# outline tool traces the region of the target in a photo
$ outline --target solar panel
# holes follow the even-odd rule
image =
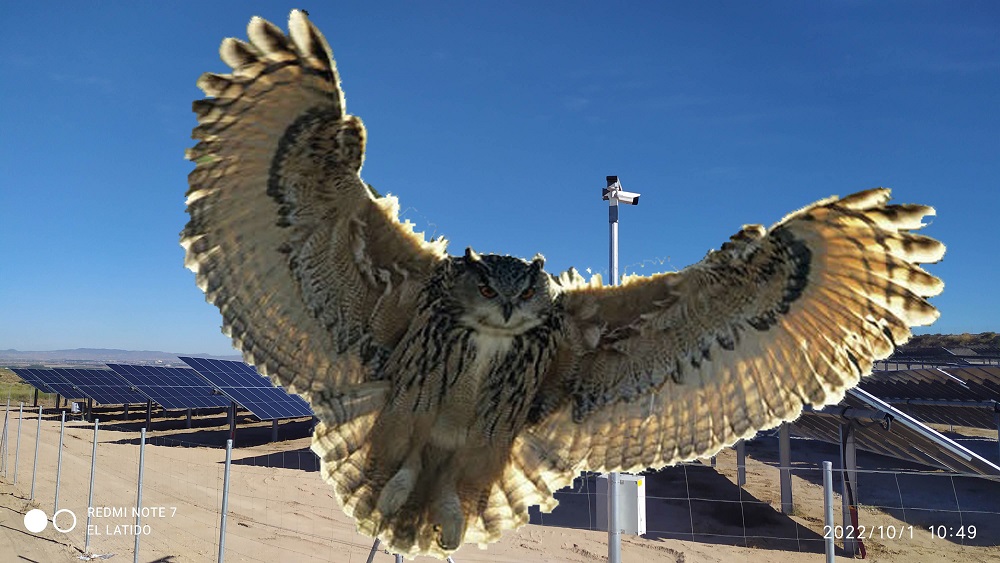
[[[132,389],[130,385],[111,370],[66,368],[57,368],[53,370],[83,392],[87,398],[92,398],[96,403],[109,405],[146,403],[148,399],[145,395]]]
[[[83,390],[73,385],[63,377],[55,369],[25,369],[25,371],[31,374],[41,382],[54,393],[58,394],[64,398],[69,399],[90,398]]]
[[[227,396],[262,420],[303,417],[313,415],[312,409],[302,397],[288,393],[282,388],[273,386],[269,380],[260,375],[251,367],[241,362],[198,358],[180,357],[180,359],[192,367],[203,377]]]
[[[194,408],[228,407],[232,401],[227,397],[218,393],[214,387],[206,382],[195,370],[188,368],[173,368],[158,366],[107,364],[116,373],[165,409],[171,410]]]
[[[23,368],[13,368],[12,370],[23,380],[30,385],[45,393],[54,393],[56,392],[50,389],[40,377],[32,373],[33,369]]]

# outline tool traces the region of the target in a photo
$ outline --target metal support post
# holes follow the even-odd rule
[[[218,563],[223,563],[224,559],[224,553],[228,507],[228,500],[230,476],[231,460],[233,439],[227,440],[225,465],[222,504],[222,510],[220,526],[220,537]]]
[[[621,529],[618,517],[620,503],[619,494],[620,477],[619,472],[610,472],[609,477],[608,500],[608,535],[609,533],[608,559],[609,563],[621,563]]]
[[[235,440],[236,422],[236,412],[237,406],[235,402],[231,402],[229,413],[230,431],[230,440]]]
[[[825,563],[835,563],[834,528],[833,485],[832,462],[823,460],[822,464],[824,495],[824,514],[825,532],[824,536],[825,550]]]
[[[745,440],[740,440],[736,443],[737,463],[737,482],[738,486],[742,486],[746,485],[746,453]]]
[[[376,538],[375,539],[368,557],[366,563],[373,563],[374,557],[379,547],[380,543],[380,539]]]
[[[88,502],[84,555],[90,555],[89,545],[90,543],[91,517],[93,510],[93,499],[96,471],[96,459],[98,439],[98,434],[99,420],[94,419],[94,433],[92,451],[91,475]]]
[[[38,406],[38,411],[36,432],[36,439],[32,475],[32,479],[30,491],[29,500],[34,500],[34,495],[36,478],[37,468],[37,462],[40,438],[40,428],[42,413],[42,407]]]
[[[394,556],[395,560],[394,558],[395,563],[403,563],[404,560],[402,555],[398,554],[395,554]]]
[[[33,404],[33,408],[38,406],[38,399],[39,391],[36,387],[34,390]]]
[[[842,476],[842,515],[844,530],[854,529],[851,513],[851,497],[857,498],[856,479],[856,453],[855,432],[853,426],[849,423],[840,425],[841,438],[844,445],[841,458]],[[844,548],[845,556],[853,558],[858,550],[856,539],[845,534],[844,539]],[[849,492],[849,488],[853,491],[853,495]]]
[[[66,413],[62,410],[61,415],[61,420],[59,444],[57,458],[57,472],[55,482],[55,495],[53,513],[58,512],[59,508],[59,499],[61,471],[63,452],[63,444],[64,438]]]
[[[278,441],[278,419],[274,419],[272,422],[272,437],[271,441],[274,442]]]
[[[133,563],[139,563],[139,552],[141,532],[141,524],[140,517],[142,509],[142,493],[143,481],[144,459],[144,450],[146,442],[146,428],[141,428],[141,436],[138,477],[136,509],[135,527],[134,556]]]
[[[152,400],[147,400],[146,419],[146,427],[147,429],[151,427],[151,418],[152,404]]]
[[[611,472],[608,477],[608,563],[621,563],[621,528],[618,520],[620,504],[619,491],[619,485],[620,477],[618,472]],[[618,272],[618,229],[619,207],[617,198],[609,198],[609,225],[610,247],[609,272],[612,285],[617,286],[619,281]]]
[[[790,514],[793,510],[793,504],[790,467],[791,463],[790,448],[790,433],[788,423],[782,423],[779,428],[779,459],[780,467],[779,471],[780,477],[781,510],[783,514]]]
[[[192,427],[192,409],[188,407],[186,414],[186,428],[189,429]]]
[[[17,481],[20,440],[23,415],[23,401],[19,405],[19,414],[16,438],[15,455],[13,477],[13,483],[16,487]]]

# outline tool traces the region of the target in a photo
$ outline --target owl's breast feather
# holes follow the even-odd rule
[[[478,398],[490,372],[506,359],[511,347],[514,337],[480,333],[473,333],[465,370],[457,379],[440,405],[431,433],[430,440],[436,446],[443,449],[455,450],[465,446],[470,439],[480,442],[485,442],[486,436],[480,436],[476,430],[480,427],[476,419]]]

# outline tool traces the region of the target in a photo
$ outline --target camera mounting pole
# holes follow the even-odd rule
[[[609,257],[609,276],[611,285],[619,286],[618,255],[618,235],[619,203],[638,205],[639,193],[624,191],[617,176],[606,176],[607,185],[602,192],[602,199],[609,201],[609,232],[610,236]],[[608,563],[621,563],[621,537],[622,531],[618,516],[620,503],[619,496],[620,477],[618,472],[611,472],[608,476]]]

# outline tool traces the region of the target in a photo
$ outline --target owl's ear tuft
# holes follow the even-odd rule
[[[464,257],[467,263],[481,262],[481,256],[473,250],[471,246],[466,248]]]
[[[544,267],[545,259],[543,255],[538,253],[531,260],[531,268],[537,271],[541,271]]]

